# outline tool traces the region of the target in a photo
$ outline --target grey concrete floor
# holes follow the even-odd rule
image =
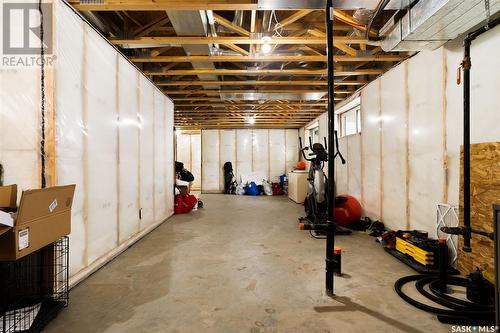
[[[46,332],[250,332],[450,332],[450,327],[440,324],[433,315],[420,311],[403,302],[392,289],[395,279],[415,272],[387,254],[373,238],[362,233],[338,237],[338,243],[343,249],[342,265],[345,276],[336,280],[336,298],[332,299],[324,295],[324,241],[312,239],[307,232],[298,230],[296,218],[302,215],[302,207],[282,197],[247,197],[216,195],[202,195],[206,208],[187,215],[173,217],[125,252],[72,290],[70,296],[70,305],[47,327]]]

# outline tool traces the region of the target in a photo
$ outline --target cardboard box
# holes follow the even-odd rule
[[[15,216],[14,227],[0,226],[0,261],[11,261],[19,259],[52,243],[71,232],[71,209],[74,195],[75,185],[68,185],[43,189],[23,191],[18,209]]]
[[[0,210],[5,211],[15,211],[17,204],[17,185],[13,184],[15,185],[4,186],[0,186]]]

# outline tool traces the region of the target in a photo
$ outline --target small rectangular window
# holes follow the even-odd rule
[[[345,111],[338,114],[339,130],[339,136],[344,137],[350,135],[356,134],[361,132],[361,114],[360,105],[359,103]]]

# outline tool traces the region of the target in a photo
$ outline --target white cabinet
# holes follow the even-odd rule
[[[288,176],[288,194],[289,198],[297,203],[302,204],[305,200],[307,194],[308,180],[307,182],[308,175],[308,171],[300,171],[296,170],[289,173]]]

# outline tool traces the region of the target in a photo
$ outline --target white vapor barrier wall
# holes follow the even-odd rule
[[[225,130],[203,130],[201,138],[202,144],[202,192],[221,192],[224,188],[223,166],[225,162],[231,162],[233,166],[233,171],[238,181],[242,179],[243,183],[254,181],[260,184],[264,178],[274,182],[278,181],[280,175],[284,174],[291,170],[298,160],[298,131],[293,129],[229,129]]]
[[[77,184],[72,214],[72,231],[70,237],[70,269],[71,283],[76,283],[132,244],[173,213],[173,104],[131,64],[76,14],[60,0],[54,3],[54,63],[47,68],[46,84],[47,100],[46,135],[47,161],[54,160],[53,165],[47,164],[48,184]],[[0,163],[5,167],[5,184],[17,183],[20,191],[41,186],[40,168],[40,72],[38,67],[21,67],[3,69],[0,78]]]
[[[185,168],[191,172],[194,176],[194,180],[191,185],[191,189],[195,190],[199,190],[201,187],[201,133],[181,133],[176,135],[176,160],[183,163]]]
[[[463,58],[462,40],[455,40],[436,50],[422,52],[392,69],[362,89],[361,94],[361,140],[359,145],[352,141],[357,135],[339,139],[341,150],[348,160],[347,172],[336,162],[337,186],[340,192],[359,193],[365,214],[374,219],[381,219],[390,229],[420,229],[428,231],[431,236],[435,236],[436,205],[441,202],[458,205],[459,199],[460,147],[462,143],[463,86],[456,83],[457,70]],[[500,53],[500,26],[476,38],[471,47],[472,68],[471,77],[471,143],[500,142],[500,132],[496,126],[500,121],[498,109],[500,102],[500,75],[492,75],[500,66],[500,58],[492,55]],[[358,169],[361,164],[361,181],[357,183]]]
[[[211,130],[209,131],[202,131],[202,191],[210,191],[219,190],[220,169],[219,160],[219,132],[216,130]]]

